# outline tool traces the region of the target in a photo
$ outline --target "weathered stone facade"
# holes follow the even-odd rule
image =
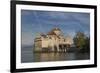
[[[73,40],[70,36],[64,37],[63,33],[62,32],[59,28],[55,28],[51,30],[51,31],[46,34],[40,34],[40,36],[37,36],[34,40],[34,47],[35,51],[39,51],[43,52],[41,51],[52,52],[50,51],[55,52],[65,51],[63,52],[67,51],[68,48],[73,44]]]

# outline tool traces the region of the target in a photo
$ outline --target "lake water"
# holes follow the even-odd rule
[[[23,63],[36,62],[41,62],[54,61],[61,61],[74,60],[85,60],[89,59],[89,54],[87,53],[78,53],[72,52],[66,53],[68,52],[64,53],[34,53],[33,51],[33,47],[32,46],[28,46],[26,47],[22,47],[21,52],[21,62]]]

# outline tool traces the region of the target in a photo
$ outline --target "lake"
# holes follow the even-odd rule
[[[90,58],[90,57],[88,53],[81,53],[71,52],[67,52],[63,53],[65,52],[60,53],[62,52],[58,53],[51,52],[49,53],[42,53],[36,52],[38,53],[33,52],[33,47],[31,46],[25,46],[21,48],[21,62],[24,63],[38,62],[42,62],[53,61],[62,61],[75,60],[86,60]]]

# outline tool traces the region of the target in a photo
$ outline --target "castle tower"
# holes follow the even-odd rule
[[[56,27],[57,28],[55,28],[52,30],[55,34],[59,36],[60,34],[61,36],[61,30],[60,29]]]

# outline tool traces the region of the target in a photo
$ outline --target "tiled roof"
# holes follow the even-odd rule
[[[48,35],[56,35],[55,31],[54,33],[55,30],[62,31],[58,28],[56,28],[52,29],[49,33],[48,31]]]

